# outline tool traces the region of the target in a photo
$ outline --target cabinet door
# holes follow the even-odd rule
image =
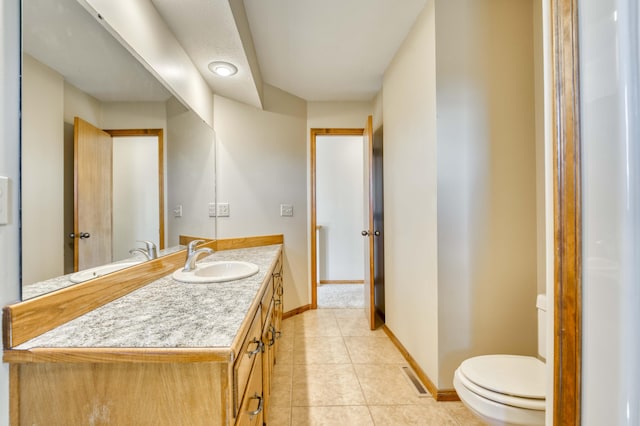
[[[234,386],[233,390],[234,408],[239,409],[241,401],[248,383],[250,372],[254,369],[254,364],[262,363],[257,361],[258,357],[263,352],[262,341],[262,332],[261,311],[259,307],[254,318],[240,350],[234,365]]]
[[[264,350],[262,354],[263,395],[264,401],[264,422],[268,424],[269,418],[270,399],[271,387],[271,381],[273,370],[275,350],[275,329],[272,321],[274,309],[273,300],[268,311],[267,319],[265,322],[263,330],[263,346]]]
[[[274,328],[275,337],[274,360],[279,346],[279,337],[281,336],[283,311],[284,293],[282,267],[282,262],[279,260],[279,266],[274,273],[273,277],[274,281],[274,309],[271,320]]]
[[[249,380],[243,400],[238,415],[236,423],[237,426],[262,426],[265,421],[263,416],[264,414],[265,402],[263,394],[262,354],[258,354],[252,371]]]

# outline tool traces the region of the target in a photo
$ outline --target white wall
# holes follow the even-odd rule
[[[463,360],[472,356],[490,353],[536,355],[537,235],[535,113],[533,35],[533,10],[531,1],[493,0],[445,0],[436,2],[437,144],[438,263],[439,387],[451,388],[454,371]]]
[[[319,231],[318,276],[320,281],[334,281],[363,280],[364,264],[363,239],[360,232],[368,227],[363,224],[363,138],[359,136],[316,136],[316,214],[317,224],[321,227]]]
[[[583,0],[581,4],[579,19],[580,33],[581,123],[582,151],[583,273],[583,334],[582,421],[585,426],[606,424],[615,425],[640,425],[640,284],[640,85],[638,79],[640,72],[640,11],[637,0]]]
[[[264,86],[265,110],[261,110],[215,95],[214,119],[217,145],[217,201],[230,203],[230,218],[217,218],[217,237],[222,238],[275,234],[284,234],[285,245],[284,272],[285,291],[284,310],[287,311],[310,303],[308,258],[307,187],[306,102],[271,86]],[[294,217],[280,217],[280,204],[293,204]]]
[[[20,41],[19,18],[20,4],[19,0],[8,0],[0,3],[0,79],[2,83],[0,87],[0,176],[10,177],[10,202],[9,224],[0,226],[0,305],[5,305],[18,300],[20,292],[19,259],[20,247],[18,199],[19,189],[19,142],[20,126],[19,122],[20,52]],[[0,425],[9,425],[9,365],[4,363],[0,367]]]
[[[23,258],[22,278],[24,283],[33,283],[56,276],[64,275],[63,246],[67,242],[62,226],[64,211],[62,201],[64,197],[64,184],[63,105],[64,82],[61,75],[25,54],[23,62],[22,124],[22,221],[24,225],[22,235],[22,248],[28,255]],[[47,182],[46,192],[42,190],[42,182]]]
[[[134,137],[113,137],[113,200],[112,210],[113,242],[112,246],[113,254],[113,260],[121,260],[131,257],[130,250],[137,247],[145,247],[136,241],[148,240],[154,242],[159,248],[159,196],[157,183],[159,174],[158,165],[158,138],[154,136],[138,136]]]
[[[384,75],[382,104],[384,120],[385,262],[385,299],[386,323],[433,382],[438,378],[438,283],[437,224],[436,79],[435,0],[429,0]]]

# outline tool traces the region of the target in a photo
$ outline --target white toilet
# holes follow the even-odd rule
[[[472,412],[490,425],[545,425],[545,396],[546,386],[544,362],[535,357],[511,355],[485,355],[464,360],[454,374],[454,387],[461,400]],[[538,311],[538,354],[546,359],[546,295],[538,295],[536,304]]]

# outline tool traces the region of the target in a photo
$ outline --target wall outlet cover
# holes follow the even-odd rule
[[[289,204],[281,204],[280,207],[280,215],[283,217],[292,217],[293,215],[293,205]]]
[[[218,203],[217,206],[217,216],[220,217],[229,217],[230,215],[230,208],[229,203]]]

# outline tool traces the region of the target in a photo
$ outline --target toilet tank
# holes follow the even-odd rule
[[[546,360],[547,356],[546,351],[546,323],[547,303],[546,294],[539,294],[537,297],[536,305],[538,313],[538,355]]]

